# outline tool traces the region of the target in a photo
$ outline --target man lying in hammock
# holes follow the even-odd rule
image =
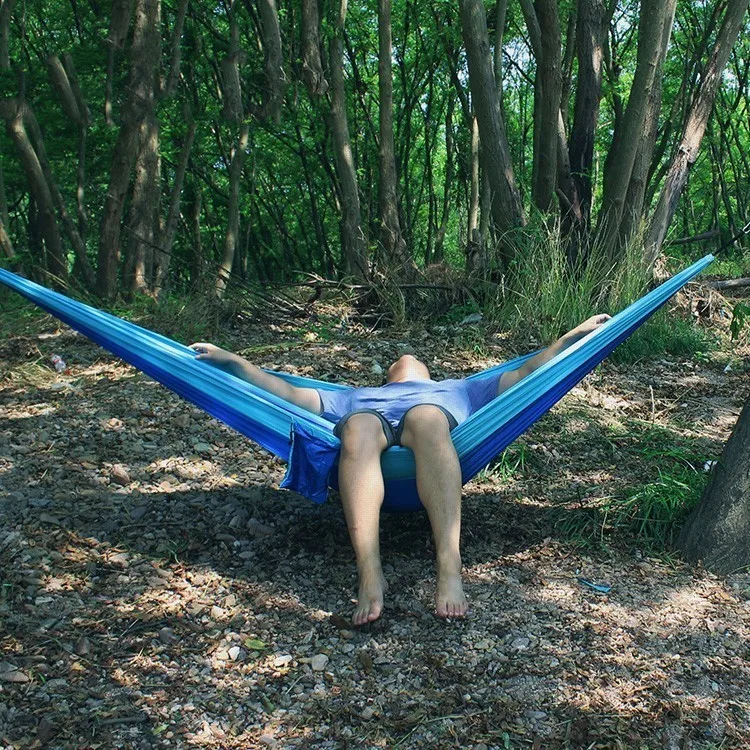
[[[388,370],[385,384],[381,386],[332,391],[294,386],[248,362],[239,356],[208,343],[191,344],[200,359],[220,367],[260,388],[336,423],[334,433],[342,440],[339,464],[339,491],[356,559],[359,577],[358,603],[353,615],[353,623],[359,626],[375,620],[381,615],[387,585],[382,571],[379,544],[379,516],[384,497],[384,482],[380,463],[381,453],[394,444],[410,448],[414,454],[419,498],[427,511],[434,537],[437,557],[436,614],[443,618],[464,617],[469,607],[462,587],[460,547],[461,472],[458,457],[450,436],[451,430],[488,402],[575,342],[603,324],[611,316],[604,314],[592,317],[525,362],[520,368],[484,381],[457,379],[433,381],[426,365],[411,355],[403,355]]]

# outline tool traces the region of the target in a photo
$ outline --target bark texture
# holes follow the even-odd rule
[[[643,215],[644,204],[650,168],[657,136],[662,100],[662,81],[664,64],[671,35],[676,7],[676,0],[666,0],[665,5],[667,14],[662,28],[662,39],[660,45],[660,55],[657,63],[656,76],[647,101],[642,137],[638,145],[624,206],[619,232],[619,242],[624,245],[639,229]]]
[[[549,212],[553,205],[558,167],[557,159],[558,127],[562,84],[561,69],[561,37],[557,4],[556,0],[537,0],[532,4],[531,0],[522,0],[521,6],[524,13],[537,65],[534,92],[534,121],[532,197],[536,206],[543,212]]]
[[[265,57],[265,66],[267,95],[262,114],[270,118],[275,122],[279,122],[287,81],[283,63],[283,55],[280,29],[276,4],[275,0],[258,0],[258,7],[261,20],[261,25]]]
[[[29,185],[31,196],[36,206],[38,227],[45,249],[47,270],[57,278],[67,279],[67,267],[60,234],[55,214],[55,207],[53,197],[37,152],[32,143],[26,126],[27,116],[27,105],[20,99],[0,100],[0,117],[6,121],[7,132],[16,148]]]
[[[97,282],[97,293],[106,299],[113,297],[117,290],[117,268],[120,252],[121,223],[126,195],[132,169],[139,146],[139,133],[141,125],[154,109],[160,46],[160,0],[138,0],[135,8],[133,38],[130,50],[131,64],[127,89],[128,95],[123,105],[121,116],[122,122],[113,153],[109,184],[101,223],[98,253]]]
[[[690,171],[698,156],[699,150],[721,81],[722,74],[740,30],[750,0],[728,0],[725,14],[710,57],[700,82],[699,87],[688,114],[677,151],[673,158],[655,211],[651,221],[646,243],[646,259],[652,267],[659,256],[668,228],[676,211],[679,199],[687,183]]]
[[[648,102],[655,80],[664,37],[663,26],[670,14],[666,3],[661,0],[642,0],[638,31],[638,46],[636,70],[622,121],[614,137],[605,166],[602,203],[600,218],[600,228],[603,244],[613,252],[617,251],[620,227],[625,201],[639,144],[642,137]]]
[[[378,0],[378,21],[379,55],[378,73],[379,77],[379,184],[380,241],[386,260],[391,269],[407,270],[410,262],[401,229],[398,210],[398,180],[396,167],[393,124],[393,92],[391,10],[391,0]]]
[[[249,127],[248,123],[243,123],[240,127],[229,168],[229,199],[227,213],[227,226],[225,234],[223,251],[215,286],[216,297],[221,297],[225,290],[232,271],[239,241],[240,217],[240,209],[239,205],[240,195],[241,179],[246,158],[249,135]]]
[[[569,141],[570,172],[576,191],[567,197],[585,230],[589,226],[592,200],[592,177],[595,133],[601,94],[603,54],[606,31],[605,12],[603,0],[579,0],[576,38],[578,65],[577,85],[572,129]]]
[[[727,574],[750,566],[750,546],[747,541],[750,534],[750,398],[748,398],[718,463],[714,466],[709,482],[699,503],[689,518],[678,539],[677,546],[689,562],[702,561],[706,568],[719,574]]]
[[[9,27],[14,5],[16,0],[2,0],[0,3],[0,70],[10,70],[9,44]]]
[[[525,221],[519,192],[516,185],[495,79],[490,51],[485,9],[482,0],[461,0],[460,9],[462,32],[466,49],[469,73],[469,81],[482,144],[483,163],[492,193],[492,215],[497,232],[504,233],[523,225]],[[511,259],[512,251],[508,243],[501,243],[499,250],[501,263],[507,267]]]
[[[337,15],[335,32],[331,41],[330,61],[331,79],[331,104],[330,121],[333,138],[335,161],[340,193],[341,213],[340,229],[343,252],[347,273],[359,279],[366,279],[369,275],[365,238],[362,229],[360,204],[356,171],[351,146],[346,108],[343,62],[343,42],[347,4],[347,0],[341,0]]]
[[[318,6],[318,0],[302,0],[301,49],[301,76],[311,96],[316,97],[323,95],[328,89],[328,83],[324,76],[320,52],[320,22]]]

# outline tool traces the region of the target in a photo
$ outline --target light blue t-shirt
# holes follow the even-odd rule
[[[495,378],[470,379],[422,380],[390,383],[377,387],[366,387],[335,391],[318,390],[323,410],[321,416],[330,421],[336,422],[349,413],[365,409],[372,409],[378,412],[395,428],[408,410],[414,406],[428,404],[440,406],[452,414],[458,424],[464,421],[472,414],[484,406],[496,396],[500,374]]]

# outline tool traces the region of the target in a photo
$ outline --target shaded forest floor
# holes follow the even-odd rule
[[[0,745],[18,748],[598,748],[740,748],[750,744],[750,573],[721,578],[687,567],[672,555],[654,553],[638,540],[601,530],[601,542],[587,547],[565,533],[598,504],[659,479],[674,461],[702,473],[705,460],[717,458],[750,387],[748,350],[723,350],[697,360],[666,357],[630,365],[604,363],[504,456],[465,488],[463,550],[471,615],[463,622],[441,622],[432,615],[433,553],[425,515],[384,516],[381,548],[391,589],[382,620],[362,630],[348,626],[356,580],[346,530],[337,499],[320,508],[278,487],[284,467],[244,439],[49,318],[41,318],[25,332],[0,342]],[[429,363],[436,377],[467,374],[513,355],[504,340],[478,327],[447,326],[419,331],[330,335],[268,326],[236,335],[254,362],[314,376],[376,385],[374,371],[409,346]],[[58,377],[47,364],[52,353],[62,354],[70,369]],[[578,576],[613,587],[603,595],[579,582]]]

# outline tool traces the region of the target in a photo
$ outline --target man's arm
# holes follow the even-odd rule
[[[319,415],[323,410],[317,389],[298,387],[292,385],[281,378],[262,370],[236,354],[229,352],[209,343],[194,343],[189,347],[197,352],[196,359],[203,360],[228,372],[274,395],[311,412]]]
[[[518,369],[503,373],[498,382],[498,395],[518,382],[576,342],[602,325],[612,317],[607,314],[599,314],[588,319],[572,330],[562,336],[553,344],[529,359]]]

